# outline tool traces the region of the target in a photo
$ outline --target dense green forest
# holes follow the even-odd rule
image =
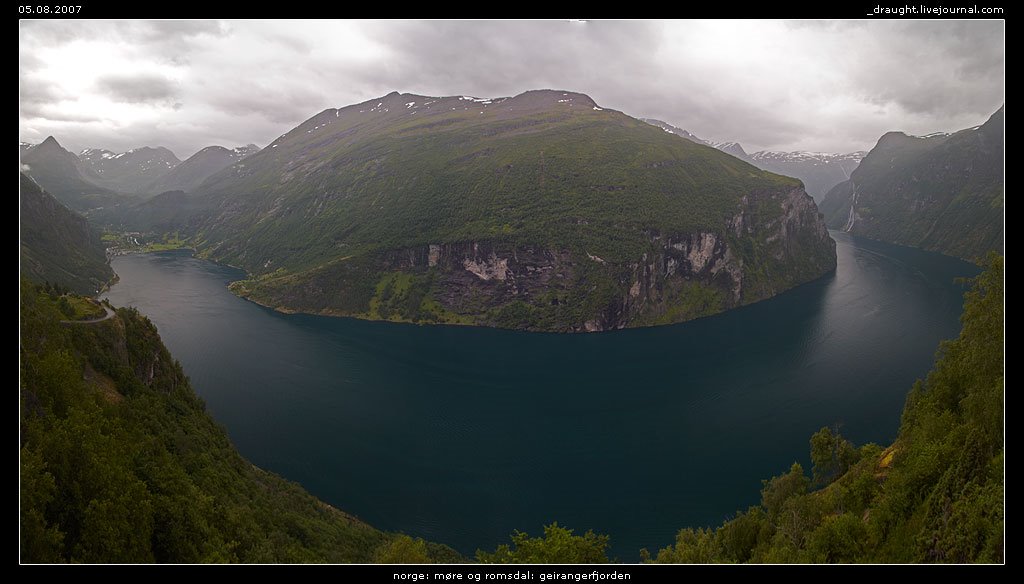
[[[660,563],[757,562],[866,562],[889,563],[934,562],[1003,562],[1004,506],[1003,259],[990,253],[987,268],[967,294],[959,338],[942,344],[936,364],[925,380],[917,382],[908,396],[897,440],[887,449],[871,444],[857,448],[827,427],[811,438],[812,477],[797,463],[788,472],[764,482],[761,502],[716,529],[682,529],[673,544],[659,551],[652,560]]]
[[[238,454],[222,429],[208,415],[177,361],[168,353],[151,322],[132,309],[118,309],[115,317],[95,324],[60,323],[76,315],[76,305],[90,301],[22,280],[21,288],[20,415],[21,561],[26,562],[339,562],[406,561],[410,541],[419,561],[457,561],[461,558],[449,548],[379,531],[313,497],[299,486],[254,466]]]

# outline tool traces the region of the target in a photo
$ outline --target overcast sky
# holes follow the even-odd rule
[[[740,142],[749,153],[760,149],[844,152],[870,148],[884,132],[899,129],[915,135],[980,125],[1004,101],[1005,27],[1001,21],[609,21],[483,22],[407,21],[22,21],[20,25],[20,140],[37,143],[51,134],[72,151],[94,146],[119,151],[146,145],[170,147],[181,159],[212,143],[232,147],[252,142],[262,146],[327,107],[342,107],[396,91],[432,95],[508,96],[536,88],[568,89],[588,94],[600,105],[638,117],[659,118],[709,140]]]

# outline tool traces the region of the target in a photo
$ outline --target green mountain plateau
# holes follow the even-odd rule
[[[244,268],[251,277],[232,286],[237,293],[278,310],[424,323],[459,323],[543,331],[593,331],[679,322],[761,300],[834,270],[836,253],[820,216],[798,181],[766,172],[706,146],[685,142],[619,112],[601,108],[586,95],[542,89],[510,98],[432,97],[396,93],[345,108],[325,110],[274,141],[270,146],[210,177],[193,192],[135,205],[120,215],[123,226],[181,230],[204,257]]]

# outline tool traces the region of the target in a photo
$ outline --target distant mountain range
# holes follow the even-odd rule
[[[80,212],[87,212],[93,209],[112,206],[125,201],[130,198],[112,189],[100,185],[101,180],[73,153],[65,149],[52,136],[45,139],[42,143],[21,148],[21,171],[32,177],[36,183],[68,207]]]
[[[52,136],[37,145],[20,142],[22,171],[33,177],[38,183],[67,205],[82,212],[92,212],[123,204],[132,204],[145,197],[172,190],[192,191],[208,177],[260,150],[253,144],[231,150],[218,146],[204,148],[182,163],[169,149],[161,147],[143,147],[120,153],[102,149],[85,149],[78,156],[65,149]]]
[[[821,201],[826,193],[834,186],[847,179],[867,153],[862,151],[840,154],[798,151],[790,152],[759,151],[749,155],[738,142],[714,142],[701,139],[688,131],[671,125],[661,120],[642,118],[645,122],[699,144],[710,146],[734,156],[764,170],[800,179],[804,184],[806,190],[817,202]]]
[[[190,193],[170,193],[121,210],[118,219],[128,226],[159,226],[189,235],[201,255],[245,268],[252,277],[232,287],[240,295],[282,310],[417,322],[461,323],[545,331],[591,331],[683,321],[763,299],[834,269],[834,246],[813,203],[796,180],[766,173],[724,153],[680,140],[621,113],[601,107],[585,94],[541,89],[506,98],[440,97],[393,93],[360,104],[323,111],[277,139],[265,149],[212,175]]]
[[[259,151],[259,147],[251,143],[250,145],[230,150],[220,146],[212,146],[204,148],[157,178],[148,185],[147,192],[154,193],[161,193],[174,190],[189,192],[193,191],[208,178],[227,167]]]
[[[121,153],[116,153],[101,149],[85,149],[77,156],[92,173],[92,181],[122,193],[149,193],[149,185],[182,162],[168,149],[161,147],[144,147]]]
[[[848,180],[834,187],[820,205],[830,227],[874,239],[936,251],[976,261],[990,250],[1002,252],[1004,244],[1003,214],[1004,204],[1004,111],[1001,107],[983,125],[950,134],[935,133],[920,137],[893,131],[883,135]]]

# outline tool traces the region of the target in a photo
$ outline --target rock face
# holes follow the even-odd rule
[[[646,235],[647,250],[628,263],[610,263],[590,253],[579,254],[565,248],[522,245],[487,240],[422,245],[383,253],[369,267],[341,264],[322,271],[301,291],[262,286],[256,282],[242,282],[235,290],[258,301],[265,296],[277,299],[266,304],[291,312],[297,311],[364,316],[421,322],[454,322],[530,330],[565,332],[592,332],[681,322],[762,300],[836,269],[835,246],[813,201],[800,187],[778,192],[762,192],[743,197],[741,205],[719,230],[669,235],[651,232]],[[360,276],[367,271],[374,274],[401,274],[410,278],[409,289],[426,288],[424,297],[440,306],[436,311],[423,311],[421,298],[411,310],[407,300],[418,296],[377,286],[371,303],[393,305],[388,314],[339,311],[334,307],[345,303],[336,294],[355,289]],[[585,284],[596,279],[614,282],[607,290]],[[783,210],[767,221],[761,216],[771,207]],[[321,305],[309,302],[311,297],[321,300]]]

